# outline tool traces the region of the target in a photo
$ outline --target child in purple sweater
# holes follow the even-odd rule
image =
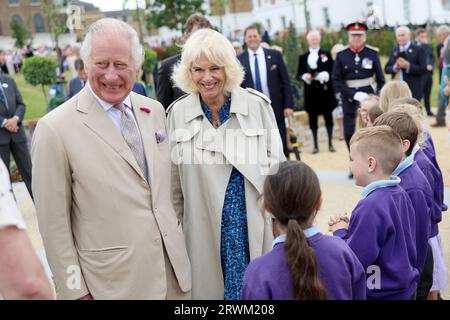
[[[318,179],[313,170],[304,163],[288,161],[281,164],[278,171],[274,174],[267,176],[264,186],[264,208],[273,215],[273,222],[275,238],[272,251],[252,261],[245,272],[242,295],[242,299],[249,300],[281,300],[356,299],[360,300],[366,298],[366,281],[364,269],[358,259],[345,242],[338,238],[324,235],[313,224],[314,219],[322,204],[321,190]]]
[[[415,232],[414,209],[408,195],[400,186],[400,178],[390,176],[403,157],[402,142],[398,134],[387,125],[361,129],[355,133],[350,142],[350,166],[357,186],[364,187],[361,199],[352,213],[350,220],[345,216],[338,216],[330,219],[329,226],[333,234],[346,240],[349,246],[353,250],[365,269],[374,271],[368,279],[367,299],[414,299],[419,273],[416,266]]]

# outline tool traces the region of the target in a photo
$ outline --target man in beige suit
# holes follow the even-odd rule
[[[90,28],[81,49],[81,55],[87,67],[88,83],[78,94],[40,120],[36,128],[32,145],[33,179],[32,183],[39,225],[47,256],[54,278],[58,299],[182,299],[190,297],[191,283],[191,271],[181,227],[175,215],[170,199],[170,158],[164,110],[160,103],[131,92],[136,74],[143,60],[143,51],[135,31],[123,21],[105,18],[97,21]]]

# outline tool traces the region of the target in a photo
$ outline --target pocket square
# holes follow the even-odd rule
[[[273,64],[270,69],[272,71],[276,69],[277,69],[277,65],[275,64]]]
[[[155,136],[157,144],[159,144],[164,141],[167,137],[167,135],[165,131],[163,130],[159,130],[155,132]]]

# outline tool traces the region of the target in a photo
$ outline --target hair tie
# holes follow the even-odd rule
[[[296,221],[304,218],[301,216],[291,216],[287,218],[289,220],[287,221],[292,220],[296,220]]]

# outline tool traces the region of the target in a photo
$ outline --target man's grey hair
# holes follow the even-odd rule
[[[92,39],[97,35],[115,35],[129,38],[131,51],[133,62],[135,68],[140,68],[143,62],[144,56],[144,52],[137,33],[130,25],[120,20],[112,18],[103,18],[98,20],[91,25],[86,35],[80,50],[80,55],[86,66],[90,67],[91,59]]]
[[[450,33],[450,27],[449,27],[446,25],[442,25],[437,28],[436,32],[439,36],[441,34],[445,34],[449,35]]]

